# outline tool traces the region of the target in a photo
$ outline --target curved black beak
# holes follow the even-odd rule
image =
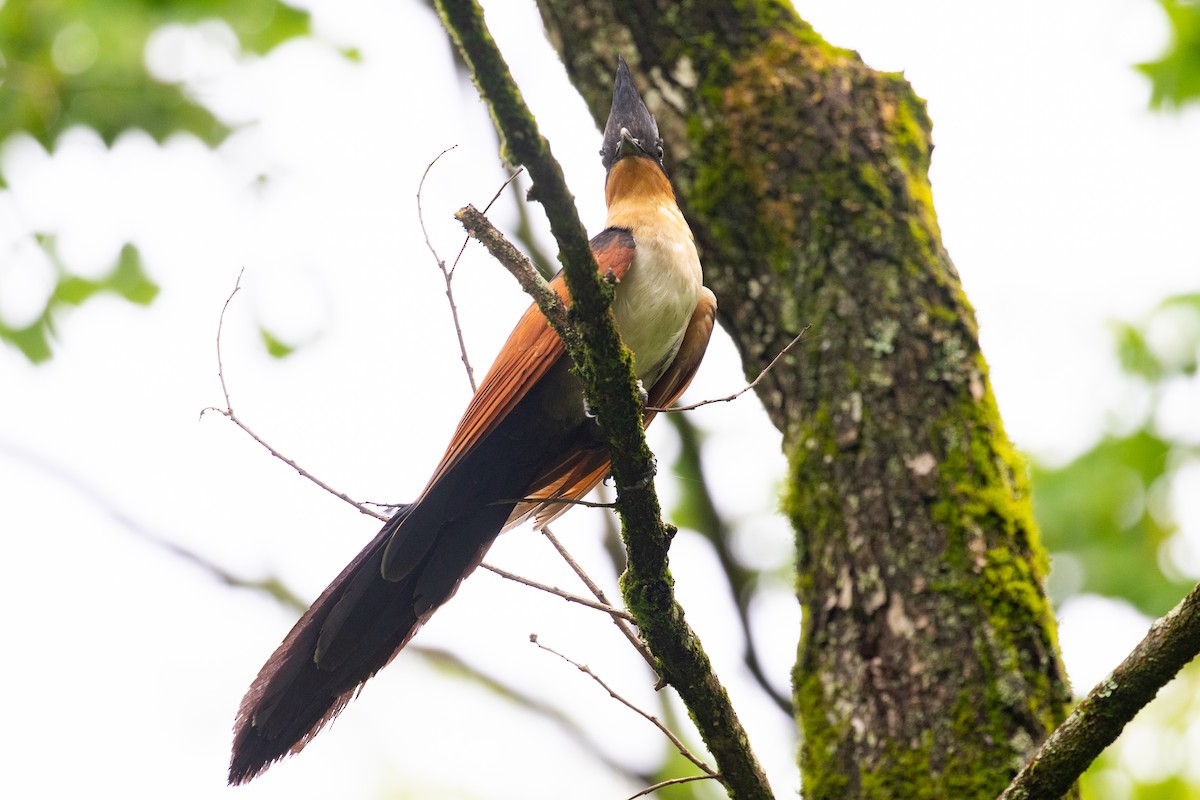
[[[662,167],[662,144],[655,119],[649,112],[634,83],[628,67],[620,55],[614,85],[612,105],[604,132],[601,154],[603,166],[609,170],[620,159],[630,156],[640,156],[650,158]]]

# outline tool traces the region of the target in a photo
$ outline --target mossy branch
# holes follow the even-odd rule
[[[731,704],[695,634],[685,622],[683,611],[674,598],[667,553],[673,530],[662,522],[659,503],[653,487],[654,459],[645,442],[641,418],[642,406],[631,355],[618,336],[611,313],[612,287],[602,280],[584,230],[561,172],[485,26],[481,9],[474,0],[437,0],[438,11],[465,60],[501,134],[504,157],[527,167],[533,184],[530,194],[545,206],[573,304],[569,315],[584,345],[578,353],[565,341],[610,446],[628,565],[621,582],[624,598],[658,664],[659,675],[677,690],[715,760],[731,798],[771,798],[770,788]]]
[[[469,235],[484,245],[491,255],[512,274],[524,291],[533,298],[538,307],[572,354],[582,352],[578,332],[570,322],[566,305],[532,263],[488,220],[486,216],[471,204],[458,211],[455,215]]]
[[[1061,797],[1088,767],[1118,736],[1124,727],[1183,667],[1200,653],[1200,585],[1197,585],[1176,607],[1152,624],[1146,636],[1123,661],[1082,700],[1068,717],[1044,742],[1035,755],[1000,796],[1000,800],[1031,800]]]

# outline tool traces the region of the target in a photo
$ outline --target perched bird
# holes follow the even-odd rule
[[[597,423],[585,410],[582,389],[562,344],[535,305],[523,314],[468,406],[439,465],[415,503],[400,508],[304,614],[258,674],[237,711],[229,783],[245,784],[285,755],[297,752],[347,705],[365,681],[387,665],[478,564],[501,531],[528,519],[543,525],[569,507],[561,501],[581,498],[609,473],[610,457]],[[678,206],[663,167],[663,149],[656,122],[638,93],[624,59],[619,60],[610,115],[604,131],[601,158],[606,171],[607,227],[590,242],[601,272],[616,280],[614,311],[619,333],[634,355],[635,372],[648,390],[648,406],[668,407],[688,386],[706,349],[714,323],[715,297],[702,283],[702,272],[691,232]],[[561,273],[550,285],[565,299],[568,295]]]

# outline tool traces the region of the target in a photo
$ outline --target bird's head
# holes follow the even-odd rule
[[[662,170],[663,148],[655,118],[650,114],[635,85],[625,60],[620,55],[614,85],[612,105],[605,129],[600,153],[604,167],[610,172],[617,163],[624,159],[632,157],[649,159]]]

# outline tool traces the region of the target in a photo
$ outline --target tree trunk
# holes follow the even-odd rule
[[[803,735],[800,760],[806,798],[991,798],[1001,792],[1041,740],[1062,720],[1068,695],[1056,648],[1054,619],[1042,586],[1046,563],[1033,522],[1025,468],[1003,431],[978,343],[975,319],[940,239],[928,178],[931,127],[922,102],[900,75],[872,72],[854,53],[829,46],[784,3],[628,0],[583,4],[575,0],[538,0],[550,36],[597,121],[607,115],[616,52],[626,55],[666,140],[668,168],[699,243],[708,284],[718,296],[721,322],[739,347],[747,375],[755,375],[806,325],[808,336],[758,387],[758,395],[781,434],[791,472],[785,506],[796,530],[799,599],[805,616],[794,678],[794,698]]]

